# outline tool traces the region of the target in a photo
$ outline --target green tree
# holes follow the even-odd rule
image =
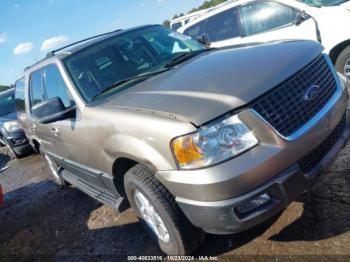
[[[170,28],[170,21],[169,20],[165,20],[163,23],[163,26],[167,28]]]
[[[0,85],[0,92],[2,92],[10,88],[10,86],[8,86]]]

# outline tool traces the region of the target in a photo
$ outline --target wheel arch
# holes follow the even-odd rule
[[[36,152],[36,153],[40,154],[40,144],[36,139],[32,139],[32,146]]]
[[[120,157],[116,159],[115,160],[112,167],[113,180],[116,188],[116,189],[120,195],[126,199],[126,194],[124,188],[124,177],[127,172],[133,167],[140,163],[133,159],[126,157]]]
[[[338,44],[331,49],[329,53],[329,56],[334,65],[335,65],[336,61],[340,54],[346,47],[350,45],[350,39],[348,39]]]

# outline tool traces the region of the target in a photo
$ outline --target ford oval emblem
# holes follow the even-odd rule
[[[306,101],[309,101],[314,99],[319,95],[320,91],[320,87],[317,85],[312,85],[312,86],[308,88],[304,95],[303,99]]]

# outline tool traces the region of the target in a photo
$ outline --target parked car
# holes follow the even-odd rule
[[[347,109],[348,93],[321,45],[313,41],[286,41],[221,49],[208,49],[187,37],[159,26],[153,25],[118,31],[93,38],[53,51],[45,59],[26,69],[20,81],[25,82],[23,101],[25,107],[18,117],[31,142],[41,153],[58,184],[63,185],[68,182],[99,201],[121,210],[129,204],[158,240],[161,249],[168,254],[189,254],[202,242],[205,232],[220,234],[234,233],[253,227],[285,209],[298,195],[306,191],[317,179],[319,173],[331,164],[349,139],[350,131],[350,118]]]
[[[17,120],[17,116],[15,103],[15,99],[14,88],[9,89],[0,93],[0,145],[7,147],[12,157],[18,158],[27,153],[31,150],[30,146],[23,130]]]
[[[298,1],[292,0],[238,0],[236,1],[229,1],[225,4],[213,9],[178,29],[179,32],[192,37],[197,38],[203,35],[207,35],[211,42],[211,47],[220,47],[253,42],[263,42],[282,39],[307,39],[318,40],[325,47],[325,51],[330,57],[338,72],[342,73],[350,80],[350,30],[345,26],[350,24],[350,5],[349,1],[339,0],[304,0]]]

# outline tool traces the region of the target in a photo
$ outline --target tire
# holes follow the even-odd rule
[[[335,66],[337,71],[341,73],[346,77],[349,82],[350,78],[350,45],[349,45],[340,53],[336,60]],[[347,67],[346,69],[344,68]]]
[[[124,178],[124,185],[126,194],[130,204],[140,219],[142,224],[147,228],[153,238],[157,240],[162,251],[169,255],[187,255],[193,252],[203,241],[205,235],[203,231],[193,226],[184,215],[176,203],[174,198],[167,190],[154,176],[153,172],[141,165],[136,165],[127,172]],[[152,218],[147,220],[147,213],[141,211],[140,204],[143,195],[150,205],[146,209],[151,210]],[[150,226],[151,222],[148,222],[152,219],[157,221],[157,227]]]
[[[63,187],[67,185],[65,181],[60,174],[60,167],[58,167],[56,163],[45,153],[41,151],[41,155],[45,163],[48,168],[50,173],[53,177],[55,182],[58,186]]]

